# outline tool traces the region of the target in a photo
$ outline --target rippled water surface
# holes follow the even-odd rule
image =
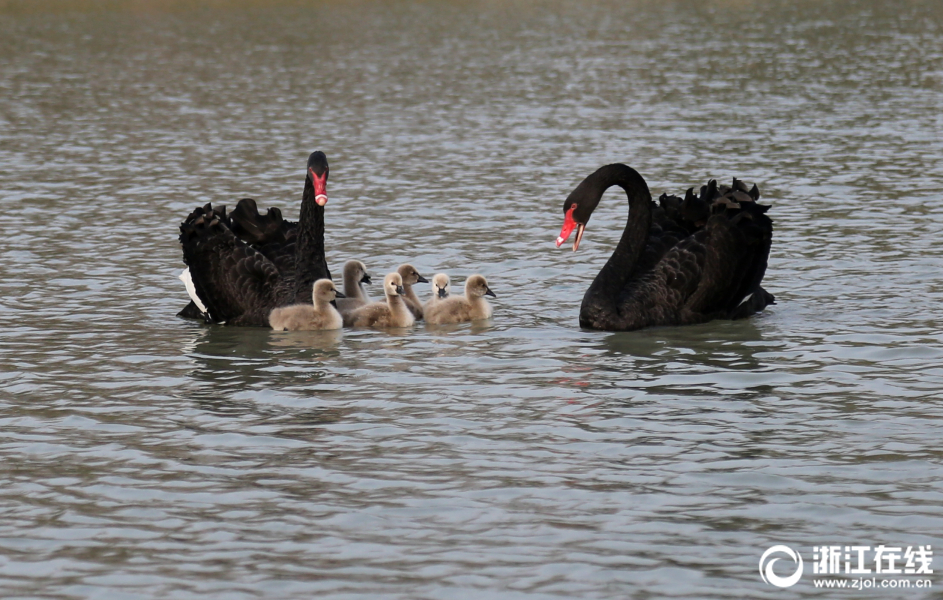
[[[558,3],[472,2],[44,2],[0,2],[0,186],[2,275],[0,285],[0,596],[76,598],[483,598],[828,597],[811,583],[814,545],[927,545],[943,554],[943,144],[943,9],[939,3],[695,2]],[[194,205],[250,197],[297,218],[307,154],[319,148],[331,161],[327,243],[332,270],[357,257],[380,275],[409,260],[425,275],[484,273],[498,296],[491,324],[391,333],[349,330],[337,335],[210,327],[174,318],[186,301],[176,227]],[[779,303],[751,320],[613,334],[578,329],[581,295],[611,251],[625,222],[625,196],[607,193],[578,253],[554,249],[566,193],[597,166],[618,160],[639,169],[656,195],[734,176],[758,182],[777,226],[765,285]],[[806,557],[804,578],[788,593],[763,583],[757,569],[760,554],[772,544],[788,544]],[[931,597],[933,591],[832,592],[833,597]]]

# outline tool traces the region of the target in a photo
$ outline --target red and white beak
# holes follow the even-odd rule
[[[309,168],[309,175],[312,181],[313,186],[314,186],[315,200],[318,205],[322,207],[327,203],[328,199],[326,192],[327,171],[320,177],[315,173],[313,169]]]
[[[577,207],[575,204],[565,214],[565,219],[559,236],[556,241],[556,246],[559,247],[565,242],[575,227],[577,230],[577,235],[573,245],[573,250],[577,251],[585,229],[585,224],[581,223],[577,223],[573,217],[573,214]]]

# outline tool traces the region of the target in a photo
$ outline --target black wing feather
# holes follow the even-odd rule
[[[270,260],[234,235],[225,216],[208,206],[195,211],[181,226],[180,242],[183,248],[184,260],[191,270],[191,277],[198,296],[206,307],[212,321],[240,325],[266,326],[269,312],[281,303],[285,288],[278,270]]]
[[[742,181],[734,180],[734,187],[720,186],[713,179],[696,194],[689,188],[684,199],[664,194],[652,208],[652,222],[645,248],[618,299],[617,308],[621,328],[633,329],[655,325],[703,322],[715,318],[730,318],[748,316],[772,302],[774,298],[759,287],[766,269],[772,234],[772,222],[765,214],[769,207],[754,202],[759,193],[755,188],[744,193]],[[757,296],[742,307],[741,302],[752,293]]]

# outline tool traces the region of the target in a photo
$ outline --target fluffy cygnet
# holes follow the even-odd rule
[[[450,280],[448,275],[443,273],[434,274],[432,281],[432,296],[425,304],[423,308],[424,312],[429,310],[432,305],[449,297],[450,289]]]
[[[364,264],[356,260],[351,260],[345,263],[343,272],[344,288],[344,294],[347,298],[341,298],[337,299],[336,303],[338,311],[343,315],[345,315],[360,307],[364,306],[370,302],[365,285],[371,283],[371,279]]]
[[[456,323],[487,319],[492,316],[492,309],[484,295],[496,296],[490,289],[485,278],[481,275],[473,275],[466,280],[464,296],[454,296],[439,300],[428,306],[425,313],[425,320],[431,324],[437,324]]]
[[[359,327],[397,328],[408,327],[414,323],[414,318],[404,300],[404,291],[402,277],[397,273],[390,273],[385,277],[383,286],[386,297],[386,302],[375,302],[359,308],[344,316],[344,325]]]
[[[341,329],[343,322],[340,314],[330,303],[336,298],[336,289],[334,283],[327,278],[316,281],[313,287],[313,304],[299,304],[276,308],[270,313],[269,322],[272,328],[276,330],[322,330]]]
[[[412,286],[417,283],[428,283],[428,280],[421,276],[415,268],[409,264],[403,264],[396,270],[403,280],[404,298],[407,306],[412,313],[415,319],[423,319],[423,306]]]

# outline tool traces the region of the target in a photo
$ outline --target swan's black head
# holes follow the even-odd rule
[[[567,239],[575,227],[578,231],[573,246],[573,251],[577,250],[589,219],[599,203],[602,193],[595,181],[599,171],[585,179],[571,192],[564,203],[563,210],[565,218],[560,234],[556,241],[556,246],[560,247]]]
[[[315,200],[318,205],[323,207],[327,202],[326,185],[329,173],[329,166],[325,154],[320,151],[316,151],[309,156],[307,167],[307,176],[311,181],[314,187]]]
[[[557,248],[563,244],[576,227],[577,233],[573,246],[575,252],[578,248],[586,226],[593,212],[597,207],[606,189],[613,185],[621,185],[628,191],[630,187],[640,186],[644,190],[644,194],[648,194],[648,189],[643,179],[635,170],[623,164],[617,163],[601,167],[582,181],[568,196],[563,207],[565,218],[561,232],[556,241]]]

